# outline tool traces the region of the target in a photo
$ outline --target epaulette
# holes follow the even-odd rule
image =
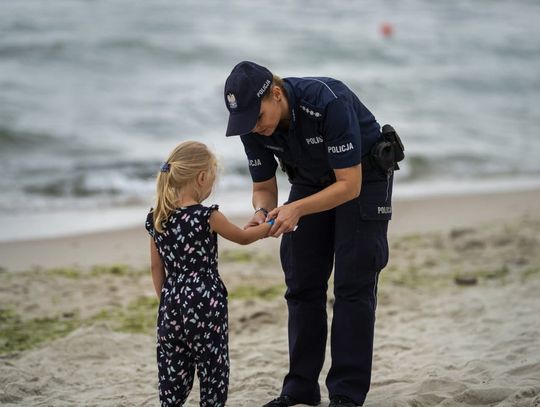
[[[308,117],[314,120],[320,120],[323,118],[324,114],[324,110],[309,103],[304,100],[300,100],[299,104],[299,108],[300,112],[301,112]]]

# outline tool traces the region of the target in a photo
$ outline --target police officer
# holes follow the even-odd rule
[[[239,135],[244,146],[253,183],[253,201],[255,212],[247,227],[259,224],[272,218],[276,220],[269,235],[282,238],[280,252],[287,288],[285,296],[288,307],[289,371],[284,380],[281,395],[268,403],[264,407],[284,407],[299,404],[318,405],[320,401],[319,375],[324,362],[327,333],[326,299],[329,278],[334,266],[334,302],[331,332],[331,367],[326,380],[332,407],[363,405],[370,385],[378,275],[388,261],[387,227],[391,215],[392,171],[382,172],[368,158],[373,145],[381,138],[380,126],[373,115],[342,82],[328,77],[278,78],[266,68],[252,62],[244,61],[235,66],[226,82],[224,90],[225,103],[230,114],[226,136]],[[292,185],[288,201],[279,207],[276,178],[277,160],[286,172]]]

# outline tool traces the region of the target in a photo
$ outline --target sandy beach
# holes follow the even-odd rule
[[[372,387],[364,406],[540,406],[540,219],[540,189],[516,192],[422,198],[396,201],[390,228],[390,262],[381,275],[377,316]],[[138,228],[43,240],[0,243],[0,404],[38,406],[158,406],[154,329],[157,304],[148,267],[148,237],[142,226]],[[279,394],[282,379],[287,370],[287,310],[283,295],[285,289],[278,254],[279,240],[270,238],[245,247],[220,240],[220,273],[229,290],[231,381],[228,406],[257,407]],[[330,363],[329,350],[321,376],[322,407],[329,405],[323,382]],[[198,406],[198,388],[196,384],[187,406]],[[333,299],[329,289],[328,308],[330,317]],[[247,217],[234,219],[240,226]]]

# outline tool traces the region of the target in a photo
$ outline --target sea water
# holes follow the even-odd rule
[[[175,0],[144,2],[120,0],[1,1],[0,7],[0,239],[33,238],[141,223],[153,200],[155,174],[173,147],[182,140],[195,139],[207,143],[219,156],[222,169],[214,198],[227,215],[250,211],[251,183],[240,139],[224,137],[227,119],[223,95],[223,83],[235,64],[244,59],[258,62],[281,76],[332,76],[348,84],[382,124],[392,123],[406,145],[406,157],[395,177],[395,198],[540,186],[540,166],[540,26],[534,22],[540,17],[539,1],[472,1],[439,2],[418,0],[368,2],[334,1],[254,2],[245,0],[219,1],[195,1]],[[286,199],[287,180],[280,175],[281,203]],[[393,27],[393,35],[383,35],[383,24]]]

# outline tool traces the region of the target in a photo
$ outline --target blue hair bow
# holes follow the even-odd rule
[[[165,162],[161,167],[160,171],[163,172],[169,172],[170,170],[170,164],[167,162]]]

